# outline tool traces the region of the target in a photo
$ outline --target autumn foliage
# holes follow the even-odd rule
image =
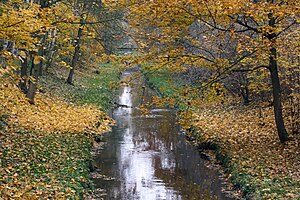
[[[1,166],[0,171],[0,196],[4,199],[38,199],[45,197],[62,199],[79,197],[86,193],[89,187],[92,187],[89,178],[88,164],[92,158],[90,152],[92,141],[95,136],[99,137],[105,132],[109,130],[113,122],[103,111],[100,111],[98,106],[92,105],[77,105],[63,98],[47,93],[37,93],[35,105],[31,105],[25,95],[11,79],[3,78],[0,87],[0,111],[1,115],[0,120],[0,162]],[[58,95],[57,90],[54,94]]]
[[[132,59],[132,63],[141,64],[146,76],[158,80],[158,76],[162,74],[173,80],[155,84],[156,89],[181,112],[182,126],[186,128],[196,142],[200,147],[204,144],[215,147],[219,145],[220,157],[227,158],[231,180],[251,197],[259,199],[292,199],[299,198],[299,134],[299,67],[300,63],[299,54],[299,27],[300,5],[298,0],[285,1],[257,0],[259,1],[241,0],[198,1],[190,0],[160,1],[121,1],[128,11],[130,18],[129,22],[132,34],[136,36],[140,54]]]
[[[240,91],[247,90],[245,97],[249,102],[249,82],[252,81],[252,86],[259,83],[263,79],[269,79],[273,98],[274,114],[279,138],[282,143],[289,139],[284,123],[282,111],[282,101],[283,97],[280,72],[284,73],[294,68],[299,53],[299,4],[295,1],[252,1],[246,0],[198,1],[186,1],[180,0],[170,2],[161,1],[123,2],[123,4],[128,6],[130,17],[129,23],[132,28],[132,34],[136,36],[141,51],[140,62],[152,60],[149,69],[155,71],[163,68],[175,72],[185,72],[192,68],[196,68],[198,72],[198,78],[194,85],[199,91],[199,96],[209,86],[215,83],[222,84],[226,88],[230,88],[236,73],[242,73],[244,83],[237,89]],[[293,92],[287,90],[287,96]]]
[[[9,141],[20,141],[30,147],[26,152],[32,155],[32,149],[36,146],[44,152],[55,147],[44,145],[44,140],[49,137],[53,140],[66,137],[71,147],[70,134],[76,136],[80,133],[100,133],[107,130],[111,120],[95,106],[74,104],[66,101],[52,94],[49,88],[46,93],[41,92],[39,80],[42,75],[51,72],[55,74],[63,68],[68,70],[67,83],[74,84],[74,74],[79,67],[89,68],[97,63],[101,54],[113,54],[123,37],[132,44],[136,52],[131,56],[125,56],[119,60],[126,66],[139,66],[148,77],[161,78],[155,74],[165,75],[156,86],[168,103],[178,109],[182,126],[187,129],[197,145],[210,144],[216,145],[221,152],[221,156],[231,160],[227,163],[229,178],[242,188],[244,192],[256,198],[269,199],[299,199],[299,139],[300,125],[300,56],[299,40],[300,7],[299,0],[177,0],[170,1],[160,0],[141,0],[69,1],[27,1],[14,0],[0,2],[0,81],[0,122],[3,124],[0,147],[7,150],[5,167],[0,172],[3,177],[0,181],[6,186],[1,188],[0,194],[7,198],[18,198],[22,196],[34,199],[38,195],[64,197],[64,193],[57,192],[65,186],[55,188],[57,179],[53,178],[52,185],[47,184],[40,188],[34,184],[20,193],[16,186],[25,186],[31,180],[17,178],[19,172],[31,169],[39,165],[39,161],[48,158],[41,155],[30,157],[36,165],[32,166],[23,161],[20,169],[16,163],[22,158],[21,154],[8,150],[12,147],[18,150],[20,144]],[[43,163],[43,170],[54,170],[53,166]],[[71,196],[78,192],[68,188],[66,192]],[[61,149],[67,148],[62,141],[56,145]],[[36,136],[40,141],[31,143],[31,138]],[[76,184],[76,180],[68,179],[67,183]],[[71,164],[80,159],[80,155],[73,159]],[[44,188],[51,188],[47,194],[43,193]],[[160,104],[163,99],[157,98],[155,103]],[[116,56],[107,55],[112,60],[116,60]],[[92,91],[100,91],[99,87],[94,87]],[[7,159],[16,155],[17,160]],[[30,135],[19,135],[24,132]],[[126,30],[128,35],[122,35]],[[121,22],[122,17],[127,19]]]

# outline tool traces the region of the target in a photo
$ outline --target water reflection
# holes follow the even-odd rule
[[[105,137],[106,143],[103,150],[96,160],[98,168],[102,170],[100,173],[105,175],[105,178],[95,179],[96,187],[105,188],[107,193],[105,199],[132,200],[140,199],[143,200],[178,199],[227,199],[221,192],[221,183],[218,177],[218,171],[205,167],[204,162],[195,148],[187,143],[182,135],[179,134],[179,128],[176,124],[175,115],[172,111],[165,109],[151,109],[151,116],[143,116],[138,108],[134,108],[140,100],[141,91],[137,88],[133,87],[123,87],[120,92],[120,104],[129,106],[131,107],[120,107],[115,110],[114,117],[117,123],[110,134]],[[146,90],[146,94],[150,97],[150,90]]]

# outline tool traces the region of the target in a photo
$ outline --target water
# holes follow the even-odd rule
[[[96,187],[105,189],[107,195],[103,197],[104,199],[115,200],[171,200],[229,199],[221,192],[221,182],[219,178],[219,174],[217,170],[206,167],[205,162],[201,157],[197,149],[185,141],[184,135],[180,131],[179,127],[176,123],[175,114],[173,110],[155,108],[151,109],[151,114],[144,116],[136,106],[142,101],[147,101],[151,95],[151,91],[147,89],[143,91],[138,86],[124,87],[120,90],[119,104],[124,105],[114,110],[114,117],[117,125],[113,127],[112,132],[107,134],[104,138],[105,143],[101,152],[96,158],[96,167],[101,170],[102,177],[94,179]],[[144,92],[143,98],[140,98]]]

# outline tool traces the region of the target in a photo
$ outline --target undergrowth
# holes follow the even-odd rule
[[[201,135],[201,139],[198,143],[214,142],[218,144],[220,152],[230,159],[225,165],[228,169],[229,179],[243,191],[245,195],[252,196],[256,199],[296,199],[300,197],[300,175],[299,171],[300,155],[300,135],[290,135],[290,140],[283,145],[279,142],[274,121],[273,108],[264,108],[264,109],[253,107],[229,107],[224,105],[220,107],[208,108],[201,107],[192,114],[189,122],[194,126],[201,127],[201,131],[195,133]],[[262,116],[256,115],[261,112]]]

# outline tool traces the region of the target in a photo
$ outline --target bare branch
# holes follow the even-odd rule
[[[230,18],[240,25],[247,28],[246,30],[251,30],[257,33],[261,33],[260,32],[257,28],[252,27],[245,22],[245,23],[238,19],[232,16],[229,16]]]
[[[258,66],[250,69],[240,69],[230,70],[233,72],[251,72],[261,68],[264,68],[269,69],[269,66],[264,65],[260,65],[262,66]]]
[[[300,23],[297,23],[296,19],[294,22],[293,22],[288,26],[284,29],[278,33],[277,34],[276,36],[278,36],[282,34],[284,32],[291,28],[293,25],[298,24]]]
[[[9,28],[19,24],[25,22],[25,20],[21,20],[21,21],[15,23],[4,27],[5,28]]]

